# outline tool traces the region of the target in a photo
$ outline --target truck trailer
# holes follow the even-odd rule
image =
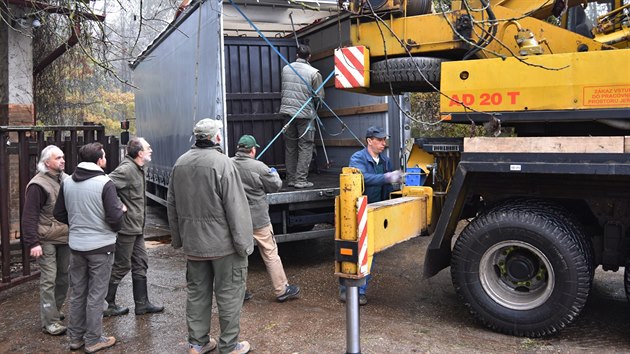
[[[252,134],[260,144],[258,158],[284,175],[284,142],[281,132],[285,122],[279,112],[282,67],[296,58],[296,35],[300,42],[310,45],[313,55],[311,62],[325,78],[334,70],[333,49],[349,41],[349,17],[330,16],[338,11],[336,2],[322,1],[318,12],[295,4],[278,1],[260,3],[251,1],[224,2],[214,1],[195,1],[160,34],[131,65],[134,85],[138,87],[135,93],[136,127],[138,136],[144,136],[154,148],[153,159],[148,168],[147,187],[149,198],[164,206],[172,164],[195,142],[191,139],[193,124],[205,117],[224,121],[224,150],[230,156],[234,155],[239,137],[244,134]],[[385,127],[392,137],[391,147],[401,146],[409,130],[399,125],[403,115],[398,103],[387,97],[370,96],[335,90],[331,79],[325,86],[326,102],[335,112],[324,109],[319,111],[320,122],[316,139],[316,152],[308,179],[314,183],[314,187],[301,190],[284,185],[279,192],[266,195],[270,205],[270,215],[278,242],[333,236],[334,199],[339,193],[338,174],[354,152],[363,147],[366,128],[374,124]],[[397,148],[390,148],[388,154],[399,168],[401,151]],[[408,96],[400,95],[396,99],[409,109]],[[296,33],[291,29],[293,20]]]

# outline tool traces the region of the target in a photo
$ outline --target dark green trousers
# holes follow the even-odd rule
[[[69,286],[68,275],[68,271],[70,260],[70,249],[68,244],[54,244],[43,242],[41,244],[43,254],[38,258],[38,262],[40,269],[40,311],[42,328],[55,323],[61,324],[61,321],[59,312],[67,296]]]
[[[308,176],[310,163],[313,156],[315,130],[314,126],[315,122],[309,119],[303,119],[299,118],[292,121],[285,133],[285,160],[287,175],[287,181],[292,182],[306,182]]]
[[[232,351],[238,342],[240,330],[240,317],[246,285],[248,261],[247,257],[242,257],[235,253],[218,259],[203,261],[187,260],[187,284],[188,290],[186,314],[190,344],[204,345],[209,342],[209,337],[212,309],[212,299],[213,291],[216,299],[219,315],[220,333],[218,344],[219,352],[223,354]]]

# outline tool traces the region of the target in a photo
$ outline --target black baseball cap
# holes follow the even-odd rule
[[[374,126],[372,126],[367,129],[366,136],[366,138],[388,138],[389,136],[385,131],[383,128]]]

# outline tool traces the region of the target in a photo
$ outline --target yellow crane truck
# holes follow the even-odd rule
[[[451,1],[392,0],[350,0],[339,4],[351,17],[351,51],[339,49],[339,88],[370,94],[396,94],[402,92],[440,92],[442,123],[485,125],[491,133],[510,128],[510,135],[453,139],[415,139],[407,144],[406,179],[398,198],[368,205],[367,221],[356,221],[354,214],[363,207],[355,202],[361,194],[361,179],[348,181],[358,171],[347,168],[341,176],[341,194],[337,209],[337,276],[359,279],[370,271],[361,264],[361,245],[353,245],[367,224],[368,256],[394,243],[432,229],[433,234],[424,261],[424,274],[429,278],[449,266],[456,292],[474,317],[495,331],[519,336],[538,337],[558,332],[578,318],[589,296],[596,267],[613,272],[624,266],[626,295],[630,290],[630,1],[597,1],[601,14],[594,22],[585,12],[586,1],[555,0],[475,0]],[[343,75],[357,79],[343,83]],[[350,58],[351,52],[363,55]]]

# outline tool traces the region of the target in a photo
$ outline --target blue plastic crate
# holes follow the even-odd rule
[[[420,168],[407,168],[406,171],[405,181],[405,185],[410,186],[422,186],[424,183],[426,179],[426,175],[422,169]]]

